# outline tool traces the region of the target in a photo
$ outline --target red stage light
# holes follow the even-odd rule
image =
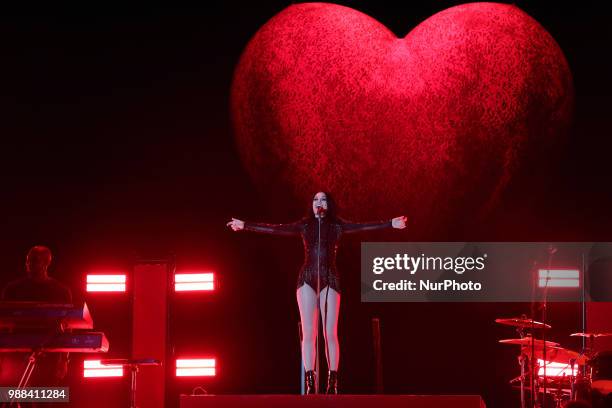
[[[195,359],[176,359],[176,377],[205,376],[216,376],[216,359],[212,358],[199,358]]]
[[[83,377],[87,378],[98,377],[123,377],[124,373],[123,366],[121,365],[102,365],[100,360],[84,360],[83,365],[84,369],[83,373]]]
[[[570,364],[566,363],[558,362],[554,362],[548,361],[546,365],[546,377],[557,377],[577,375],[577,365],[574,365],[573,371]],[[544,375],[544,368],[543,366],[544,360],[538,358],[538,364],[539,368],[538,373],[539,377]]]
[[[86,288],[87,292],[126,292],[126,274],[87,274],[87,283]]]
[[[551,287],[558,288],[576,288],[580,287],[580,271],[576,269],[540,269],[538,272],[538,287],[542,288],[546,287],[551,288]]]
[[[210,291],[214,290],[214,275],[211,271],[207,273],[187,273],[175,274],[175,292],[184,291]]]

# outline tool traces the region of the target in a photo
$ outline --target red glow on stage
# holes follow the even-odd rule
[[[87,283],[86,288],[87,292],[126,292],[126,274],[87,274]]]
[[[216,375],[216,359],[212,358],[198,358],[194,359],[176,359],[176,376],[179,377],[214,376]]]
[[[87,378],[102,377],[123,377],[124,373],[123,366],[121,365],[102,365],[100,360],[84,360],[83,365],[84,369],[83,372],[83,377]]]
[[[541,288],[547,287],[562,288],[580,288],[580,271],[576,269],[540,269],[538,272],[538,287]]]
[[[175,274],[175,292],[184,291],[210,291],[214,290],[214,273],[209,272],[207,273],[187,273]]]

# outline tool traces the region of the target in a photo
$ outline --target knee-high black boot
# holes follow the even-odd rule
[[[330,370],[328,374],[328,380],[327,385],[326,394],[338,394],[337,377],[337,371],[332,371]]]
[[[306,371],[305,375],[306,389],[305,394],[314,394],[316,393],[315,384],[315,374],[314,370],[308,370],[310,371]]]

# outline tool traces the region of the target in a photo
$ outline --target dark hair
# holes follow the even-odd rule
[[[338,207],[336,202],[333,196],[329,192],[325,191],[316,191],[312,196],[308,209],[307,213],[307,217],[312,218],[316,218],[312,209],[312,200],[317,193],[321,192],[325,194],[327,202],[327,206],[328,208],[326,212],[325,217],[329,220],[338,220]]]

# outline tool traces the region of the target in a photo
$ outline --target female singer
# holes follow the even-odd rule
[[[307,216],[300,220],[289,224],[268,224],[247,222],[234,218],[226,224],[234,231],[244,230],[281,235],[301,235],[304,244],[305,260],[298,276],[296,293],[302,328],[302,353],[304,368],[306,372],[306,394],[315,394],[315,344],[318,325],[317,304],[317,294],[323,321],[324,337],[326,345],[326,356],[329,369],[326,394],[337,394],[337,373],[339,362],[339,344],[337,334],[337,329],[340,301],[340,284],[336,264],[336,256],[339,240],[343,233],[388,228],[404,229],[408,218],[402,216],[386,221],[366,223],[348,223],[337,216],[337,209],[330,193],[318,192],[314,197]]]

